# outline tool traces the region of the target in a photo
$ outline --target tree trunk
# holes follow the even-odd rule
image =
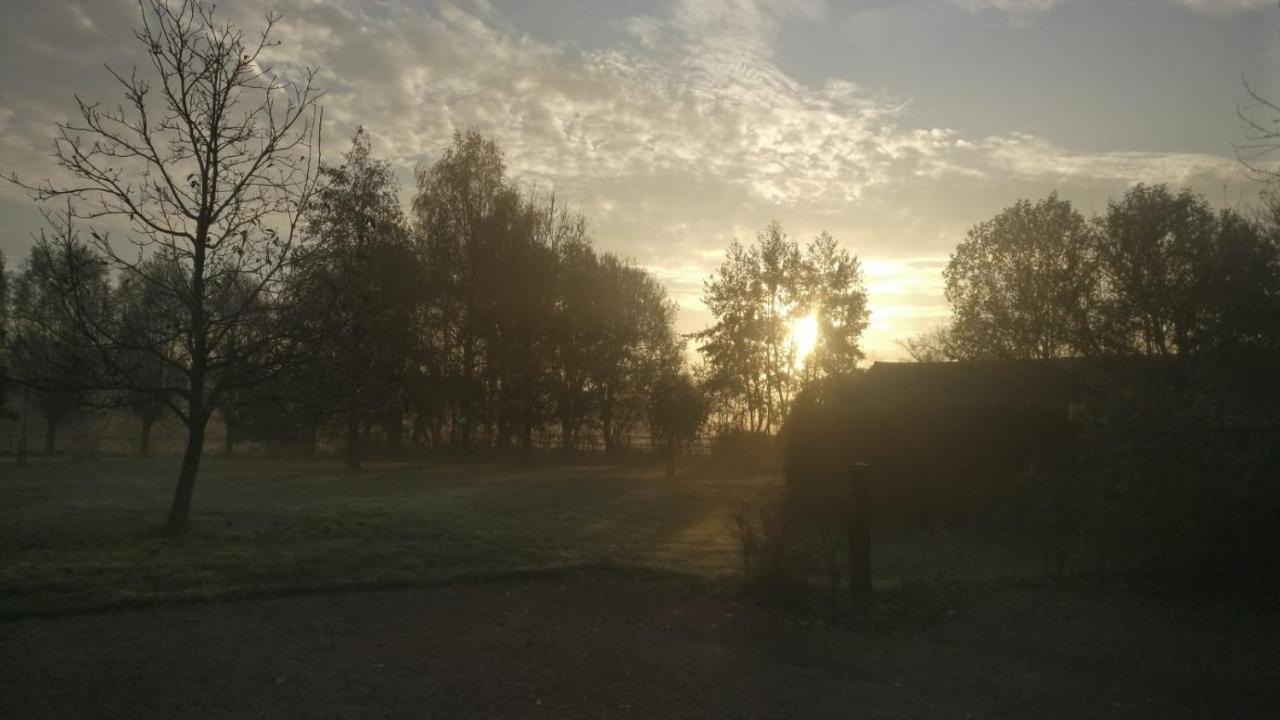
[[[602,417],[602,427],[603,441],[606,455],[610,457],[614,456],[617,449],[614,434],[614,430],[611,413],[607,410]]]
[[[206,408],[209,404],[205,392],[206,373],[209,356],[204,300],[205,296],[205,257],[208,244],[209,221],[207,215],[202,215],[197,223],[192,259],[190,320],[191,364],[188,374],[189,386],[187,391],[188,411],[186,422],[188,429],[188,437],[166,531],[171,535],[180,535],[188,530],[192,495],[203,448],[205,431],[211,413]]]
[[[361,449],[360,426],[358,419],[358,415],[355,403],[351,402],[348,409],[346,448],[346,468],[353,471],[361,469]]]
[[[319,443],[319,425],[314,423],[308,428],[308,431],[305,448],[305,456],[310,459],[317,454]]]
[[[55,450],[57,429],[60,421],[54,418],[46,417],[46,424],[44,440],[43,453],[48,456],[54,455]]]
[[[185,533],[189,526],[191,500],[198,469],[202,454],[207,420],[201,413],[193,413],[188,422],[188,437],[181,467],[177,486],[168,519],[167,532],[171,535],[180,535]]]
[[[667,479],[674,479],[676,476],[676,470],[677,462],[680,451],[680,446],[679,439],[673,436],[669,440],[667,444]]]
[[[460,447],[464,454],[469,452],[471,444],[472,420],[472,391],[474,352],[469,335],[463,346],[463,375],[460,413],[461,417],[460,436]]]
[[[527,463],[531,460],[532,446],[532,423],[527,421],[522,426],[520,440],[520,455],[522,463]]]
[[[576,429],[572,427],[572,423],[562,418],[561,422],[562,436],[562,450],[567,453],[572,451],[576,444]]]
[[[393,455],[399,455],[403,445],[404,425],[404,415],[400,405],[397,403],[397,409],[389,412],[383,427],[387,437],[387,444]]]
[[[230,457],[233,455],[235,442],[233,427],[230,423],[225,425],[224,442],[224,455]]]
[[[425,413],[420,410],[414,416],[412,436],[413,447],[419,451],[425,447],[427,440],[428,428]]]
[[[142,418],[142,424],[139,451],[141,457],[149,457],[150,452],[152,428],[155,421],[153,418]]]

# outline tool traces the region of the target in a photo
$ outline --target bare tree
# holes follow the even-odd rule
[[[6,270],[4,255],[0,252],[0,418],[7,417],[7,396],[9,387],[8,352],[8,321],[9,299],[9,276]]]
[[[263,311],[291,280],[289,269],[312,246],[303,241],[299,218],[318,182],[320,115],[314,69],[288,80],[261,64],[279,16],[268,13],[263,30],[256,36],[215,20],[213,7],[197,0],[141,0],[141,26],[134,31],[150,62],[150,78],[107,70],[123,91],[124,101],[112,108],[77,98],[79,119],[59,125],[52,156],[71,179],[28,184],[11,175],[39,201],[68,198],[68,220],[126,222],[130,232],[125,251],[112,244],[105,233],[91,228],[94,248],[123,282],[145,283],[177,306],[171,327],[174,343],[148,343],[132,349],[127,336],[81,312],[78,317],[107,360],[123,356],[122,348],[146,353],[173,368],[181,380],[162,394],[166,403],[187,427],[188,439],[168,522],[170,533],[185,531],[208,420],[223,393],[264,381],[288,353],[289,342],[272,313]],[[158,274],[150,272],[145,258],[158,254],[174,262],[181,271]],[[115,367],[122,384],[131,384],[129,368]],[[252,353],[261,362],[245,363],[246,353]]]
[[[955,361],[961,359],[959,350],[953,338],[950,325],[940,325],[913,336],[898,341],[898,345],[911,361],[922,363]]]
[[[1250,101],[1237,107],[1237,114],[1242,123],[1245,134],[1244,142],[1236,146],[1237,157],[1251,178],[1270,186],[1280,183],[1280,171],[1275,162],[1280,151],[1280,105],[1262,96],[1246,81],[1244,85]]]

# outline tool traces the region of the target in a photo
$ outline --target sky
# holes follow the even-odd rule
[[[689,333],[711,322],[700,300],[702,285],[734,237],[748,242],[774,218],[801,244],[825,230],[862,261],[872,316],[863,344],[871,360],[899,357],[896,341],[946,321],[941,269],[968,229],[1018,200],[1057,192],[1089,216],[1137,181],[1195,188],[1218,206],[1247,207],[1260,189],[1243,172],[1235,148],[1246,140],[1237,111],[1249,102],[1245,81],[1265,96],[1280,98],[1280,8],[1275,0],[791,0],[454,0],[284,0],[222,1],[219,16],[255,31],[269,8],[283,15],[267,65],[286,77],[317,66],[325,97],[325,155],[337,159],[357,124],[366,127],[377,155],[393,163],[409,199],[414,167],[438,158],[455,130],[473,127],[498,139],[511,175],[530,188],[553,190],[589,216],[599,248],[631,258],[660,278],[680,307],[679,329]],[[48,156],[56,122],[73,116],[76,98],[114,104],[122,98],[103,65],[125,70],[144,63],[130,32],[138,17],[133,0],[6,0],[0,7],[0,174],[38,180],[56,173]],[[26,254],[42,219],[22,190],[0,182],[0,248],[13,268]]]

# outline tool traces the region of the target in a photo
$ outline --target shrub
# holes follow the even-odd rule
[[[713,437],[711,444],[711,461],[717,466],[725,470],[742,473],[757,474],[767,474],[776,472],[781,464],[778,438],[768,433],[729,429],[720,432]]]

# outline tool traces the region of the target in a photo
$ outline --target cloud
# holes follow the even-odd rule
[[[473,126],[498,139],[513,174],[529,185],[554,189],[589,213],[602,248],[633,257],[663,280],[681,306],[682,331],[694,330],[707,319],[698,302],[702,282],[730,238],[750,238],[771,219],[779,219],[793,236],[804,241],[825,228],[865,260],[874,318],[866,342],[881,356],[893,356],[893,339],[927,328],[946,314],[939,281],[940,264],[968,226],[1018,199],[1059,189],[1086,208],[1100,207],[1106,196],[1136,181],[1166,181],[1218,189],[1235,168],[1232,161],[1211,156],[1171,153],[1078,153],[1031,134],[973,137],[948,128],[907,128],[907,103],[843,79],[808,85],[783,72],[775,58],[777,39],[786,24],[822,22],[829,15],[825,3],[808,0],[710,3],[674,2],[654,12],[621,20],[626,39],[616,47],[587,51],[522,35],[485,4],[338,1],[282,0],[271,5],[285,15],[266,65],[285,76],[316,65],[326,91],[327,155],[336,156],[357,124],[365,124],[378,154],[392,160],[410,192],[411,169],[436,157],[455,130]],[[0,154],[6,167],[31,175],[48,174],[47,146],[54,120],[72,111],[71,93],[113,102],[100,63],[126,67],[137,59],[123,41],[134,18],[128,2],[34,3],[0,14],[0,60],[6,68],[0,88]],[[973,12],[1040,13],[1053,4],[1048,0],[956,0]],[[247,2],[232,7],[236,23],[255,30],[267,5]],[[28,219],[0,214],[7,237],[26,237]],[[70,32],[75,44],[57,45]],[[84,48],[70,55],[58,47]]]
[[[1044,12],[1059,4],[1059,0],[950,0],[950,2],[972,13],[977,13],[987,11],[995,11],[1014,14],[1032,14]]]
[[[1264,9],[1276,9],[1278,4],[1275,0],[1172,0],[1178,4],[1191,10],[1202,14],[1223,16]]]
[[[993,15],[1014,26],[1024,26],[1066,0],[945,0],[952,5],[960,8],[976,16]]]
[[[1015,22],[1025,22],[1056,7],[1079,0],[945,0],[975,15],[987,13],[999,13]],[[1215,16],[1225,16],[1264,9],[1276,9],[1277,0],[1164,0],[1201,14]]]

